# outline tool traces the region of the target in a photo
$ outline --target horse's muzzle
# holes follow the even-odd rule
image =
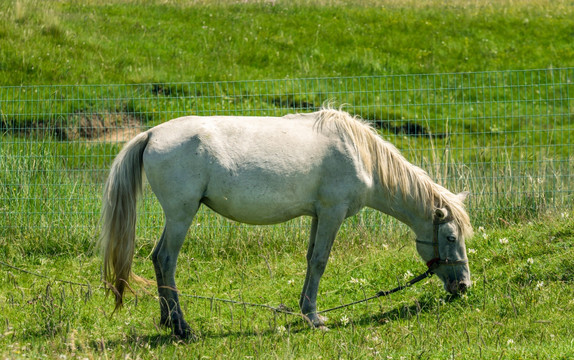
[[[470,282],[464,281],[453,281],[447,284],[446,288],[447,292],[454,295],[458,294],[462,294],[465,293],[470,286]]]

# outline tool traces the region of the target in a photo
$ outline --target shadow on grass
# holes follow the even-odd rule
[[[194,332],[197,337],[188,339],[181,339],[171,334],[167,329],[165,332],[146,335],[142,334],[129,334],[124,337],[112,339],[95,339],[90,342],[90,347],[95,350],[103,354],[107,351],[112,351],[118,348],[130,349],[145,348],[149,348],[154,349],[172,345],[187,345],[200,344],[210,339],[216,339],[256,337],[266,337],[278,334],[277,328],[269,328],[261,331],[247,330],[229,330],[198,332],[196,328]],[[307,331],[312,331],[304,320],[300,319],[296,319],[285,325],[286,329],[284,333],[295,334]]]
[[[180,345],[201,343],[209,339],[218,339],[246,337],[266,337],[276,335],[280,333],[289,334],[297,334],[312,331],[323,331],[311,329],[308,324],[303,318],[286,316],[280,331],[276,321],[270,321],[268,329],[258,330],[249,329],[231,330],[211,330],[199,333],[195,328],[196,340],[181,340],[173,335],[167,330],[150,335],[142,335],[135,333],[128,334],[123,338],[112,340],[92,340],[91,346],[99,351],[110,350],[118,347],[139,348],[137,347],[157,348],[167,345]],[[436,300],[426,295],[421,298],[415,300],[413,304],[397,306],[385,312],[372,312],[355,319],[350,319],[355,326],[383,326],[401,320],[409,320],[415,318],[420,314],[427,313],[436,308]],[[328,324],[331,331],[346,327],[335,320],[331,320]],[[460,297],[453,295],[448,295],[443,300],[448,303],[457,301]],[[284,317],[281,313],[278,317]],[[330,318],[336,319],[335,315]]]
[[[354,324],[359,325],[372,325],[376,322],[378,325],[382,325],[399,320],[410,320],[417,317],[420,314],[425,314],[435,309],[437,305],[436,300],[431,297],[423,296],[423,298],[415,300],[414,304],[407,306],[408,305],[398,306],[385,312],[371,315],[367,314],[356,321],[354,321]],[[461,298],[459,295],[446,295],[443,299],[444,303],[449,303],[457,301]]]

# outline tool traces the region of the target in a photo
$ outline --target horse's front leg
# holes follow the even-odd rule
[[[339,216],[335,213],[329,213],[329,216],[319,217],[316,224],[313,224],[312,229],[316,231],[315,235],[311,235],[309,247],[307,254],[307,271],[306,278],[300,301],[301,312],[307,317],[313,327],[324,327],[325,318],[317,314],[317,296],[320,280],[325,270],[333,243],[340,226],[345,216]]]
[[[306,293],[309,282],[310,274],[309,270],[311,262],[314,248],[315,241],[318,221],[315,216],[312,220],[311,230],[309,240],[307,252],[306,257],[307,265],[307,269],[304,283],[300,297],[299,304],[300,309],[302,309],[304,300],[306,297]]]
[[[159,297],[161,316],[160,321],[160,325],[172,328],[173,334],[183,339],[194,337],[191,329],[184,319],[180,305],[175,282],[175,273],[177,262],[177,258],[187,231],[189,225],[181,224],[171,224],[168,220],[161,238],[152,255],[152,259],[156,275]]]

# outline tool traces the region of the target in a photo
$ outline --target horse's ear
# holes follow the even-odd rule
[[[435,211],[435,216],[438,221],[443,220],[447,218],[448,216],[448,210],[444,208],[437,208]]]
[[[461,202],[465,202],[468,197],[469,197],[470,193],[469,191],[464,191],[458,194],[457,195],[457,196]]]

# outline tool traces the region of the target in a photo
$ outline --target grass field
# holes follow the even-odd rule
[[[532,222],[484,231],[480,230],[468,244],[474,287],[463,297],[451,298],[444,293],[437,277],[387,298],[328,314],[331,331],[312,331],[302,319],[261,309],[193,299],[185,296],[196,294],[265,304],[295,307],[304,275],[305,227],[256,228],[250,227],[222,227],[211,235],[192,232],[181,254],[178,272],[183,307],[188,319],[201,338],[197,343],[182,344],[156,325],[159,318],[155,288],[135,288],[136,296],[130,295],[124,310],[112,317],[112,298],[106,298],[98,281],[100,262],[88,251],[89,245],[78,243],[76,248],[62,246],[57,251],[38,239],[33,252],[25,244],[3,239],[2,247],[12,265],[52,278],[91,284],[91,288],[61,283],[3,267],[1,291],[0,355],[4,358],[43,357],[90,358],[97,357],[120,358],[343,358],[422,359],[451,358],[568,359],[574,356],[574,331],[571,320],[574,315],[572,278],[574,274],[574,229],[571,211]],[[354,226],[343,231],[337,242],[320,290],[319,305],[322,309],[374,294],[377,290],[390,288],[424,268],[415,252],[412,235],[398,231],[386,233]],[[149,256],[153,241],[139,238],[135,269],[138,274],[151,277],[153,272]]]
[[[0,8],[0,85],[43,84],[95,84],[233,80],[426,73],[526,69],[572,66],[573,53],[574,9],[568,1],[526,0],[493,2],[458,0],[446,3],[436,0],[422,2],[332,1],[132,1],[119,0],[81,1],[1,0]]]
[[[539,74],[451,74],[457,72],[569,67],[574,65],[574,7],[567,1],[437,1],[269,1],[97,0],[81,1],[0,0],[0,279],[0,358],[227,358],[330,359],[334,358],[425,359],[568,359],[574,357],[574,225],[571,194],[556,200],[554,194],[564,194],[572,178],[572,72],[544,71]],[[135,287],[122,311],[112,316],[113,299],[105,296],[99,281],[100,261],[94,250],[101,186],[111,159],[122,143],[93,140],[83,124],[91,116],[118,125],[150,126],[189,108],[184,99],[194,99],[190,111],[230,113],[234,111],[279,113],[316,107],[340,90],[318,88],[310,100],[283,89],[265,97],[258,95],[265,82],[241,85],[238,80],[395,75],[385,81],[405,81],[396,89],[402,104],[385,112],[372,111],[374,105],[398,100],[383,94],[377,99],[361,79],[338,86],[356,88],[359,95],[341,99],[364,118],[381,122],[381,134],[396,143],[414,161],[456,190],[471,189],[483,210],[471,213],[476,234],[467,244],[474,286],[464,297],[447,297],[437,277],[390,297],[328,314],[331,332],[310,330],[302,319],[260,309],[195,299],[186,295],[201,295],[295,308],[304,277],[308,218],[273,227],[242,226],[217,217],[208,211],[199,213],[182,251],[177,274],[185,315],[200,337],[196,343],[181,343],[158,325],[159,313],[155,287]],[[392,287],[425,269],[414,249],[414,236],[403,226],[373,213],[363,213],[343,226],[320,288],[318,306],[323,309],[361,298]],[[135,272],[153,279],[150,255],[164,221],[155,202],[148,196],[140,206]],[[392,133],[404,120],[426,126],[436,133],[447,132],[461,135],[429,140]],[[434,79],[447,84],[439,92],[416,93],[429,78],[402,75],[446,73]],[[437,107],[421,113],[412,105],[426,95]],[[534,77],[548,84],[515,86],[517,79]],[[467,105],[483,98],[496,98],[499,102],[473,107]],[[450,85],[472,84],[469,93]],[[15,102],[27,90],[30,102]],[[453,101],[463,107],[438,106]],[[179,82],[197,82],[194,89]],[[60,84],[94,87],[53,87]],[[41,127],[56,129],[47,135]]]

